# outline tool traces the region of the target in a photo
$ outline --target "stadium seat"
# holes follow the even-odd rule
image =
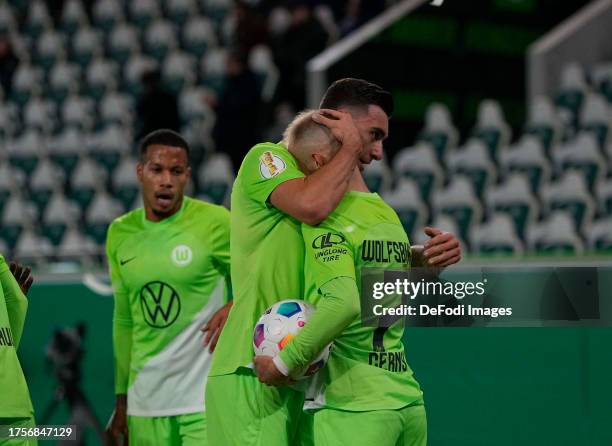
[[[42,152],[46,149],[46,139],[39,129],[29,128],[18,137],[7,143],[7,150],[10,162],[13,166],[23,171],[26,175],[30,175],[35,168],[38,162],[38,158]]]
[[[204,85],[210,88],[218,94],[221,92],[224,84],[226,72],[226,64],[227,50],[224,48],[215,48],[209,50],[202,59],[201,68]]]
[[[182,26],[188,21],[190,17],[197,15],[197,6],[195,0],[168,0],[166,3],[166,7],[169,19],[180,26]]]
[[[211,21],[203,16],[192,16],[183,27],[182,38],[185,49],[199,58],[203,56],[209,48],[213,48],[217,46],[217,40],[214,28],[214,26]]]
[[[155,68],[157,64],[154,59],[142,53],[139,45],[135,45],[132,53],[125,65],[123,73],[123,80],[128,91],[134,96],[138,95],[141,90],[141,77],[146,71]]]
[[[4,207],[3,213],[0,222],[0,226],[2,229],[2,238],[6,243],[10,249],[13,249],[24,227],[32,222],[37,220],[38,214],[35,206],[27,200],[22,191],[17,190],[12,192]]]
[[[498,102],[493,100],[484,100],[479,105],[477,115],[477,121],[475,127],[472,132],[472,136],[483,141],[486,145],[490,153],[490,158],[496,164],[498,160],[498,152],[501,148],[505,148],[509,144],[511,137],[511,130],[504,117],[503,112]]]
[[[0,141],[6,141],[8,138],[13,137],[20,125],[19,118],[19,111],[17,106],[13,103],[5,99],[4,92],[0,86]]]
[[[445,104],[437,103],[433,103],[428,108],[425,115],[425,127],[418,136],[418,140],[430,143],[434,147],[439,162],[444,165],[447,153],[456,147],[459,139],[458,133],[452,121],[449,111]]]
[[[433,193],[433,207],[436,213],[442,213],[454,218],[457,224],[461,238],[466,240],[472,225],[480,223],[483,211],[479,201],[476,195],[471,180],[461,175],[452,177],[451,182],[443,189]]]
[[[428,202],[433,191],[441,187],[444,177],[443,171],[438,162],[435,149],[429,143],[423,142],[419,142],[416,146],[405,148],[399,151],[395,157],[393,167],[396,178],[406,177],[414,179],[419,186],[422,199],[426,202]]]
[[[594,221],[587,234],[588,247],[593,251],[609,253],[612,252],[612,217],[607,217],[607,218]]]
[[[232,5],[232,0],[200,0],[201,5],[203,10],[207,16],[212,18],[217,24],[220,24],[228,13]]]
[[[568,212],[559,210],[554,212],[544,221],[540,223],[532,225],[528,229],[527,239],[530,250],[543,254],[567,254],[578,255],[583,253],[584,247],[582,241],[574,229],[574,222],[572,217]]]
[[[96,54],[100,54],[103,50],[101,36],[99,32],[89,25],[85,24],[85,26],[80,27],[72,37],[71,40],[71,44],[73,59],[76,62],[84,69],[90,64]]]
[[[49,154],[52,161],[61,168],[64,174],[65,178],[70,178],[73,171],[77,163],[80,154],[85,152],[86,143],[85,136],[78,127],[72,126],[64,127],[63,131],[54,137],[49,142]]]
[[[64,126],[75,126],[85,131],[91,129],[94,124],[94,103],[92,98],[80,95],[79,92],[78,87],[74,85],[70,87],[68,95],[61,108],[61,115]]]
[[[153,0],[131,0],[129,4],[130,21],[143,30],[152,23],[157,18],[161,15],[157,1]]]
[[[395,189],[385,194],[383,197],[386,203],[390,205],[396,212],[409,238],[412,238],[413,233],[419,228],[422,228],[428,219],[428,210],[422,199],[418,184],[413,179],[407,178],[400,178],[397,183]]]
[[[480,139],[472,139],[467,142],[465,146],[449,154],[447,158],[447,165],[449,172],[454,175],[464,175],[469,178],[473,185],[477,196],[482,199],[483,191],[496,182],[497,178],[497,172],[495,166],[491,161],[488,148]]]
[[[121,126],[131,126],[133,123],[133,119],[134,105],[132,97],[126,94],[119,92],[117,88],[117,84],[114,80],[108,84],[108,91],[102,98],[99,107],[99,111],[103,127],[112,124],[117,124]]]
[[[114,28],[110,31],[109,38],[109,56],[115,61],[120,64],[124,64],[129,58],[139,40],[139,30],[134,26],[126,22],[122,15]]]
[[[568,171],[560,178],[555,182],[545,186],[542,191],[541,195],[545,210],[549,212],[557,210],[562,210],[566,211],[573,217],[576,230],[580,233],[586,225],[590,224],[594,215],[595,207],[593,199],[588,190],[584,177],[581,173],[574,171]]]
[[[13,13],[11,6],[4,1],[0,6],[0,31],[4,34],[8,34],[16,30],[18,24]]]
[[[29,2],[27,12],[27,18],[26,18],[24,30],[32,39],[36,39],[40,36],[44,29],[51,26],[51,19],[45,2],[41,0],[36,0]]]
[[[61,18],[61,25],[62,31],[68,34],[72,34],[81,26],[87,22],[87,15],[84,8],[82,0],[67,0],[63,6]]]
[[[42,90],[40,86],[36,85],[31,90],[32,94],[30,98],[23,108],[23,115],[24,123],[27,128],[40,130],[44,133],[49,133],[55,129],[57,112],[55,104],[53,101],[43,98],[42,94]]]
[[[554,154],[554,158],[557,169],[564,171],[576,170],[582,173],[586,180],[588,189],[592,191],[595,185],[603,178],[606,173],[606,162],[597,146],[596,138],[592,133],[580,132],[573,140],[568,142],[562,146],[558,147]]]
[[[181,127],[181,133],[190,146],[190,161],[193,166],[199,166],[206,155],[211,153],[214,147],[214,143],[211,134],[212,125],[214,124],[214,115],[212,118],[208,116],[204,118],[196,118],[191,120]]]
[[[265,102],[269,102],[273,99],[279,80],[279,74],[278,69],[274,63],[272,53],[269,47],[262,45],[256,45],[251,51],[249,55],[249,66],[258,78],[262,98]]]
[[[576,129],[577,125],[578,114],[583,102],[585,94],[587,90],[587,84],[585,78],[585,74],[581,66],[576,63],[570,63],[563,67],[560,76],[560,88],[555,100],[556,104],[559,108],[559,113],[563,126],[570,129],[570,134],[564,136],[572,136],[572,129]]]
[[[0,160],[0,217],[2,215],[4,208],[10,197],[12,191],[19,189],[24,182],[24,176],[20,171],[16,171],[9,163],[7,157],[3,156]]]
[[[119,164],[112,177],[113,191],[113,196],[122,203],[124,210],[127,211],[131,209],[139,192],[139,184],[136,175],[136,170],[137,160],[127,154],[123,154]]]
[[[548,97],[538,96],[529,104],[529,118],[525,130],[525,134],[535,136],[540,140],[545,151],[546,155],[550,157],[550,150],[560,141],[561,135],[561,127],[556,110]]]
[[[607,181],[599,183],[596,188],[596,193],[599,210],[602,215],[608,216],[612,216],[612,179],[608,179]]]
[[[511,254],[518,255],[524,252],[522,243],[517,236],[515,225],[511,216],[505,213],[494,213],[487,221],[480,225],[473,227],[470,233],[470,245],[473,252],[483,254]]]
[[[66,38],[63,33],[56,30],[49,26],[43,30],[43,32],[40,37],[36,41],[36,56],[37,64],[42,67],[45,71],[49,70],[54,63],[56,62],[58,54],[66,44]]]
[[[89,157],[82,155],[79,160],[73,172],[71,179],[71,191],[68,197],[75,201],[80,207],[82,212],[85,212],[92,200],[96,190],[100,184],[104,184],[106,179],[105,171],[101,168]]]
[[[110,124],[93,136],[90,142],[90,150],[92,158],[110,175],[114,170],[118,164],[122,153],[130,152],[132,139],[130,134],[126,129],[117,124]]]
[[[230,192],[234,181],[234,176],[231,161],[226,154],[217,153],[199,167],[198,174],[199,192],[211,197],[216,204],[222,204],[229,205]]]
[[[591,71],[591,79],[594,86],[597,91],[598,91],[605,96],[609,103],[612,103],[612,62],[608,61],[604,61],[595,65],[595,66]]]
[[[85,217],[86,234],[94,240],[97,244],[102,245],[104,244],[108,227],[112,221],[122,213],[123,207],[120,202],[110,196],[104,187],[98,187],[91,204],[86,212]]]
[[[63,184],[64,179],[61,171],[46,155],[39,159],[37,166],[30,176],[29,187],[29,192],[30,200],[37,206],[38,214],[42,214],[48,204],[54,190]]]
[[[103,253],[103,249],[96,247],[95,243],[78,230],[77,226],[72,226],[67,228],[60,243],[56,249],[56,254],[59,260],[66,261],[74,260],[86,265],[92,263],[92,257]]]
[[[54,191],[44,212],[42,218],[42,235],[50,241],[55,246],[59,245],[63,238],[66,230],[68,226],[77,222],[80,217],[80,209],[76,204],[68,200],[63,190],[58,187]]]
[[[598,94],[588,94],[585,98],[584,103],[580,112],[580,128],[584,131],[591,132],[595,136],[600,148],[606,147],[609,141],[610,127],[612,124],[612,111],[606,99],[602,96]]]
[[[14,256],[24,263],[32,265],[38,265],[46,263],[46,259],[50,257],[54,252],[53,246],[46,238],[42,237],[34,227],[27,225],[22,231],[14,247]]]
[[[500,154],[500,166],[504,175],[514,172],[524,173],[529,179],[532,193],[538,194],[543,184],[548,183],[551,177],[551,166],[545,154],[542,144],[539,139],[531,135],[526,135],[508,150],[504,151]]]
[[[392,180],[393,177],[392,172],[385,159],[378,161],[374,161],[370,164],[365,166],[363,173],[363,176],[369,191],[381,194],[385,194],[391,190]]]
[[[72,86],[78,86],[80,78],[80,67],[76,64],[67,61],[65,51],[62,49],[58,54],[56,62],[51,69],[49,75],[49,83],[51,87],[52,95],[55,102],[63,102],[66,98]]]
[[[526,228],[537,220],[538,216],[538,204],[536,198],[533,194],[528,180],[525,174],[516,172],[509,175],[503,183],[487,190],[485,196],[487,207],[490,213],[504,213],[513,219],[516,233],[522,239],[524,239]]]
[[[32,88],[36,85],[41,85],[43,80],[43,73],[41,69],[32,65],[30,60],[29,53],[25,52],[21,56],[20,62],[14,74],[10,99],[19,105],[23,105],[29,100]]]
[[[93,10],[93,17],[95,25],[105,32],[109,32],[119,21],[123,15],[121,1],[119,0],[98,0],[94,3]]]
[[[192,56],[182,50],[175,48],[170,48],[170,50],[163,62],[162,67],[162,76],[166,86],[175,94],[178,94],[187,84],[187,78],[191,78],[195,80],[195,72],[196,62]]]
[[[97,101],[101,100],[101,99],[107,91],[110,83],[115,81],[119,72],[116,63],[105,58],[101,50],[95,50],[93,56],[93,58],[86,71],[87,91],[88,95],[92,97]]]
[[[178,44],[174,27],[170,21],[160,18],[151,23],[145,31],[145,46],[147,53],[154,59],[161,63],[171,50],[178,48]]]

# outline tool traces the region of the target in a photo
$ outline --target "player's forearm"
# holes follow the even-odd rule
[[[300,332],[281,352],[279,356],[289,372],[305,367],[331,342],[360,314],[360,307],[358,291],[354,278],[342,277],[331,280],[320,289],[323,295],[315,312],[308,322]]]
[[[304,201],[306,206],[310,206],[312,211],[312,217],[311,221],[304,221],[308,224],[315,225],[319,223],[329,216],[337,206],[343,197],[348,187],[351,178],[358,164],[358,152],[351,148],[347,147],[342,147],[329,163],[324,166],[304,179],[304,193],[302,197],[295,197]]]
[[[15,348],[18,348],[23,331],[28,304],[27,299],[19,287],[18,283],[10,272],[8,268],[4,268],[0,273],[0,283],[4,294],[9,322],[13,338]]]
[[[117,396],[127,393],[131,358],[132,340],[132,330],[131,321],[123,320],[119,318],[115,317],[113,321],[113,342],[115,361],[115,392]]]

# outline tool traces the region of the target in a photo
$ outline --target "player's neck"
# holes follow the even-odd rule
[[[362,173],[357,169],[352,176],[349,182],[348,189],[350,191],[356,191],[369,193],[370,192],[364,180]]]

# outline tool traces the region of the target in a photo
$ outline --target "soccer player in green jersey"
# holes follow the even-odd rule
[[[0,254],[0,396],[0,426],[7,426],[15,428],[30,428],[35,426],[33,409],[26,381],[17,356],[17,351],[23,330],[28,302],[25,296],[32,283],[32,279],[29,268],[24,268],[16,264],[7,265],[4,258]],[[36,438],[0,439],[0,446],[32,446],[37,444]]]
[[[377,194],[369,193],[360,173],[355,171],[347,192],[334,212],[318,226],[302,225],[304,239],[306,300],[317,306],[317,311],[304,328],[272,361],[283,376],[291,376],[292,371],[304,369],[331,340],[335,343],[326,367],[316,376],[315,388],[304,406],[315,411],[312,420],[312,439],[315,446],[362,445],[401,446],[405,445],[424,446],[426,442],[426,420],[421,390],[407,363],[402,342],[403,326],[400,322],[384,329],[362,325],[360,297],[362,275],[374,271],[382,282],[387,272],[408,271],[411,259],[411,249],[405,232],[396,214]],[[331,157],[335,145],[329,140],[327,151],[322,143],[313,151],[313,125],[306,117],[294,124],[297,134],[311,134],[308,144],[295,143],[293,152],[305,172],[310,172]],[[258,365],[257,371],[264,380],[270,377]],[[385,248],[379,250],[383,255],[375,256],[377,245]],[[318,129],[321,138],[325,137],[324,129]],[[301,128],[312,127],[308,132]]]
[[[158,130],[146,136],[141,143],[141,159],[137,167],[137,175],[142,187],[143,207],[117,218],[109,228],[106,245],[115,302],[113,324],[116,407],[108,429],[111,441],[119,442],[121,436],[129,436],[130,445],[207,445],[204,390],[212,354],[203,347],[199,336],[201,325],[228,312],[224,287],[229,285],[229,212],[223,207],[207,203],[184,196],[184,189],[190,176],[188,161],[189,146],[180,135],[169,130]]]

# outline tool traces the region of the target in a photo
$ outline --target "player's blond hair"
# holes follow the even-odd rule
[[[312,118],[314,114],[319,112],[316,110],[306,110],[299,113],[287,127],[283,134],[283,143],[300,162],[304,167],[311,171],[315,170],[313,165],[314,163],[312,156],[315,153],[321,153],[332,157],[340,147],[339,141],[335,138],[327,127],[316,122]]]

